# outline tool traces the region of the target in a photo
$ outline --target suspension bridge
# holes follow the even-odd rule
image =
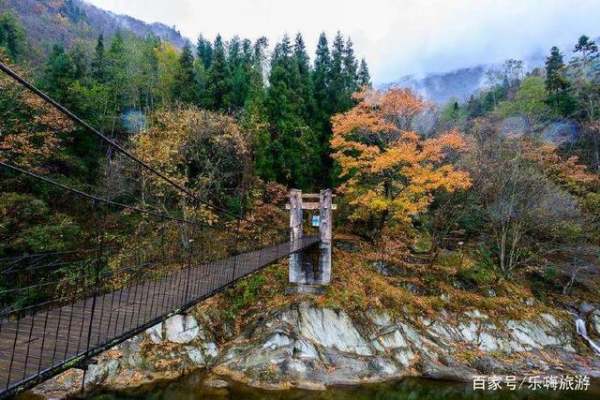
[[[303,203],[301,191],[290,191],[290,226],[273,226],[271,221],[259,223],[245,215],[242,206],[237,214],[211,203],[139,158],[109,136],[99,131],[38,89],[8,66],[0,62],[0,69],[22,89],[34,95],[95,139],[102,149],[100,185],[78,187],[30,165],[22,166],[9,156],[0,157],[0,181],[15,190],[21,188],[25,191],[34,184],[51,197],[58,216],[64,209],[78,209],[92,230],[80,231],[76,248],[15,254],[0,259],[0,398],[6,398],[35,385],[72,367],[85,366],[86,360],[221,291],[243,278],[285,257],[289,257],[290,282],[297,285],[321,285],[329,283],[331,262],[331,190],[325,190],[317,195],[304,195],[313,202]],[[322,220],[318,235],[302,236],[302,209],[319,210]],[[156,194],[146,188],[150,179],[169,189],[168,193]],[[301,255],[307,251],[319,253],[318,262],[312,263]],[[238,203],[243,205],[245,193],[239,192]],[[61,242],[62,232],[48,241]],[[196,216],[211,214],[210,222]]]

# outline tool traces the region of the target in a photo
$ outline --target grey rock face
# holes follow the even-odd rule
[[[476,374],[489,371],[505,371],[505,365],[491,356],[481,357],[470,365],[454,361],[453,354],[468,348],[486,353],[510,353],[558,347],[572,352],[572,336],[566,328],[550,314],[543,314],[537,321],[508,321],[499,327],[484,313],[474,310],[461,315],[462,323],[452,319],[457,317],[444,312],[434,319],[420,318],[418,322],[400,321],[383,312],[369,311],[363,316],[368,323],[360,324],[352,320],[346,313],[302,304],[296,309],[290,309],[273,316],[261,327],[252,331],[252,337],[246,336],[230,346],[226,355],[217,362],[217,370],[222,366],[226,373],[242,374],[248,377],[251,384],[261,386],[261,375],[269,374],[269,385],[287,385],[291,382],[298,386],[321,387],[320,385],[353,384],[418,374],[434,378],[468,381]]]
[[[591,325],[596,335],[600,336],[600,310],[596,310],[590,315]]]
[[[163,339],[163,323],[159,323],[149,328],[145,331],[146,334],[149,338],[151,342],[155,344],[159,344],[162,343]]]
[[[474,310],[458,315],[443,311],[433,317],[418,317],[414,320],[397,318],[386,312],[372,310],[355,319],[343,312],[304,303],[266,315],[238,337],[218,348],[214,340],[193,316],[177,315],[118,346],[120,357],[90,366],[86,380],[89,385],[104,384],[125,371],[140,371],[145,377],[150,371],[180,373],[181,369],[208,368],[216,374],[242,380],[254,386],[269,388],[287,388],[294,386],[301,388],[322,389],[327,385],[356,384],[417,375],[433,378],[468,381],[476,374],[503,373],[526,374],[533,369],[547,369],[553,366],[536,354],[555,352],[557,364],[580,366],[580,358],[574,356],[574,339],[571,321],[560,321],[551,314],[543,314],[533,321],[494,321],[482,311]],[[527,352],[522,363],[507,361],[499,356]],[[474,360],[467,363],[462,356],[465,350],[481,354]],[[590,319],[600,326],[600,310],[590,315]]]
[[[216,389],[222,388],[226,388],[230,385],[227,381],[220,379],[215,378],[211,378],[204,381],[204,385],[211,388],[218,388]]]
[[[460,365],[455,365],[449,366],[438,363],[428,359],[423,360],[422,372],[423,376],[428,378],[446,380],[470,382],[473,378],[477,374],[476,370]]]

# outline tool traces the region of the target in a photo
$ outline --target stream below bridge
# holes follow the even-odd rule
[[[588,391],[534,391],[523,389],[519,391],[473,391],[472,384],[438,381],[424,379],[410,378],[395,382],[346,387],[337,387],[322,391],[291,390],[287,391],[265,391],[232,382],[225,388],[207,388],[204,383],[204,375],[199,372],[171,382],[149,385],[125,392],[106,392],[88,396],[86,400],[278,400],[460,400],[589,400],[600,400],[600,380],[592,380]]]

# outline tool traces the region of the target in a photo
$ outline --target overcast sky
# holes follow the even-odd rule
[[[338,29],[352,37],[358,55],[366,57],[376,84],[392,81],[404,75],[446,71],[475,64],[498,62],[510,57],[520,58],[535,52],[546,52],[549,47],[555,44],[570,48],[580,34],[585,33],[593,37],[600,36],[600,0],[337,0],[86,0],[91,3],[114,12],[133,16],[147,22],[161,22],[179,29],[183,35],[194,41],[200,33],[211,39],[219,32],[226,38],[236,35],[253,39],[265,35],[273,43],[286,32],[292,35],[299,31],[304,35],[312,57],[319,32],[325,31],[331,39]]]

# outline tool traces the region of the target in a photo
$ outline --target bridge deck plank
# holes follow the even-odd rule
[[[95,301],[91,298],[76,300],[71,303],[35,313],[16,320],[0,319],[0,399],[19,385],[31,386],[41,372],[52,369],[55,374],[65,369],[60,366],[79,356],[83,356],[137,331],[146,324],[225,287],[235,280],[259,269],[287,255],[316,243],[315,238],[307,238],[301,244],[285,243],[246,253],[226,259],[178,270],[158,279],[152,279],[96,296]]]

